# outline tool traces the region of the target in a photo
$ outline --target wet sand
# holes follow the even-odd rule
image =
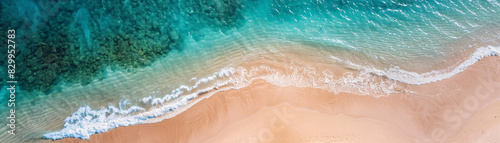
[[[500,72],[500,57],[488,57],[473,65],[463,72],[449,79],[419,86],[405,85],[404,88],[410,92],[376,98],[371,96],[362,96],[344,93],[334,94],[321,89],[292,87],[282,87],[273,85],[263,80],[256,80],[249,86],[239,89],[220,92],[213,95],[209,98],[203,100],[173,118],[152,124],[143,124],[117,128],[104,133],[92,135],[89,140],[66,138],[54,142],[204,142],[351,142],[489,142],[500,142]]]

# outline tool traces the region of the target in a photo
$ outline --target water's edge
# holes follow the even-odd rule
[[[262,79],[274,85],[285,86],[310,87],[324,89],[334,93],[343,92],[352,93],[360,95],[371,95],[377,97],[386,96],[392,93],[409,92],[400,90],[396,81],[406,84],[417,85],[426,84],[443,80],[454,76],[467,69],[467,68],[483,58],[491,56],[500,56],[500,47],[488,46],[479,48],[465,61],[453,68],[451,68],[423,73],[410,72],[395,67],[388,69],[382,70],[361,66],[332,57],[333,59],[338,60],[346,64],[362,69],[358,75],[348,75],[336,79],[331,75],[320,73],[311,72],[306,74],[300,75],[287,76],[278,71],[267,66],[262,66],[257,68],[247,69],[244,67],[226,67],[208,77],[198,79],[194,85],[188,86],[181,86],[163,97],[154,97],[150,96],[140,99],[145,104],[152,104],[153,108],[148,109],[135,105],[125,109],[121,107],[127,105],[129,101],[121,101],[118,107],[111,105],[109,107],[100,109],[93,109],[89,106],[84,106],[65,119],[64,127],[62,130],[44,134],[44,138],[55,140],[70,137],[84,139],[88,139],[93,134],[105,132],[116,127],[158,122],[162,120],[171,118],[184,111],[193,105],[205,99],[218,92],[233,89],[238,89],[250,85],[254,79]],[[319,77],[311,83],[307,80],[308,76],[313,77]],[[372,74],[379,75],[374,77]]]

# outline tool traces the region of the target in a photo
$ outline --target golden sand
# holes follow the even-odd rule
[[[406,86],[414,93],[395,94],[385,97],[362,96],[344,93],[334,94],[321,89],[290,87],[281,87],[270,84],[263,80],[256,80],[249,86],[240,89],[221,92],[215,94],[211,97],[203,100],[177,116],[154,124],[143,124],[117,128],[104,133],[94,135],[88,140],[66,138],[55,142],[191,142],[195,143],[202,142],[313,142],[448,142],[452,143],[461,142],[492,142],[499,140],[500,126],[500,64],[500,57],[488,57],[478,62],[463,72],[449,79],[433,83],[417,86]]]

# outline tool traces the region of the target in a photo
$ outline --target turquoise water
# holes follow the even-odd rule
[[[17,61],[26,62],[26,72],[20,74],[20,85],[17,111],[17,136],[12,136],[4,132],[0,133],[1,141],[12,142],[35,141],[73,137],[87,139],[91,134],[103,132],[121,126],[154,122],[174,116],[199,100],[198,93],[220,89],[242,88],[255,79],[263,79],[278,85],[322,88],[334,92],[349,92],[359,94],[374,94],[382,96],[395,92],[396,81],[411,84],[425,84],[453,76],[482,57],[497,55],[500,42],[500,2],[493,0],[465,1],[455,0],[391,0],[349,1],[345,0],[329,1],[268,1],[264,0],[246,1],[133,1],[68,1],[50,2],[23,0],[19,1],[2,1],[2,29],[16,29],[20,41]],[[454,61],[449,59],[473,48],[479,48],[471,60],[461,57]],[[352,76],[334,73],[339,66],[352,72]],[[7,116],[5,102],[1,102],[1,117]],[[386,81],[370,74],[383,76],[391,79]],[[436,70],[435,65],[450,65]],[[30,81],[28,77],[36,77],[35,81]],[[7,130],[7,126],[1,126],[1,130]],[[2,94],[6,93],[4,86]]]

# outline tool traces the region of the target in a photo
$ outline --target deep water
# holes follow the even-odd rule
[[[122,116],[135,121],[124,123],[107,116],[111,112],[122,115],[130,106],[149,109],[156,98],[184,100],[181,91],[189,93],[183,85],[190,87],[201,84],[190,92],[201,89],[203,84],[226,78],[231,74],[224,69],[235,61],[264,53],[281,52],[298,48],[299,53],[307,56],[314,55],[316,60],[329,64],[340,61],[347,64],[356,65],[367,71],[411,84],[423,84],[443,79],[432,75],[424,76],[417,74],[432,71],[434,66],[441,64],[457,65],[458,60],[449,63],[448,59],[472,48],[500,45],[500,2],[496,0],[465,1],[461,0],[286,0],[190,0],[182,1],[160,0],[61,0],[55,1],[33,0],[2,0],[1,5],[0,31],[16,29],[16,55],[19,95],[20,125],[19,136],[12,137],[2,132],[0,142],[38,141],[43,138],[54,139],[65,137],[85,138],[92,134],[121,126],[142,123],[143,116],[128,112]],[[98,129],[76,124],[85,121],[96,123],[101,115],[118,124],[108,125]],[[0,74],[2,83],[6,83],[6,62],[1,62]],[[494,55],[491,49],[485,48],[483,55],[479,54],[479,58]],[[408,71],[389,76],[391,69]],[[1,117],[6,116],[4,102],[1,102]],[[168,110],[178,109],[177,104],[164,104],[173,107]],[[103,114],[98,109],[114,110]],[[80,134],[73,133],[77,129],[85,129]],[[6,36],[0,35],[0,41],[7,41]],[[0,54],[0,59],[6,59],[6,54]],[[319,51],[323,54],[313,55],[313,51]],[[473,64],[476,60],[472,60],[465,65]],[[91,120],[84,120],[92,113]],[[453,76],[456,72],[442,75]],[[294,85],[297,83],[287,83],[283,85]],[[0,94],[5,93],[5,86]],[[5,100],[5,94],[0,99]]]

